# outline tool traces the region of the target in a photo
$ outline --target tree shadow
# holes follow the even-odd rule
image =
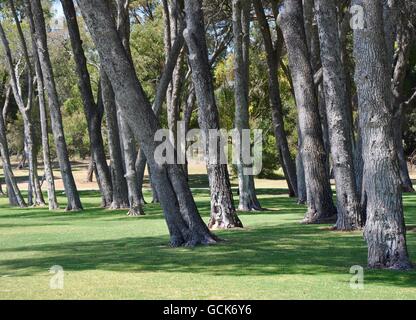
[[[229,231],[219,233],[226,241],[211,247],[200,247],[193,249],[172,249],[167,246],[168,236],[148,237],[131,237],[120,239],[89,241],[35,245],[30,245],[9,249],[0,249],[0,254],[11,251],[16,252],[38,252],[38,257],[11,259],[0,261],[0,270],[15,270],[15,274],[10,275],[29,276],[43,272],[53,265],[61,265],[67,271],[102,270],[133,273],[146,272],[196,273],[214,276],[234,276],[303,275],[348,274],[352,265],[366,265],[366,247],[360,233],[341,234],[324,230],[320,227],[299,225],[294,223],[284,223],[280,225],[252,229]],[[416,272],[368,271],[366,275],[366,281],[404,287],[416,287]],[[415,236],[410,242],[414,245]]]

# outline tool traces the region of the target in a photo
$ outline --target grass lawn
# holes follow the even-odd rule
[[[100,200],[98,192],[82,191],[82,199],[87,210],[81,213],[49,212],[46,208],[32,209],[9,209],[5,198],[0,199],[0,299],[365,299],[416,299],[416,272],[374,271],[365,270],[365,290],[354,290],[350,288],[350,267],[354,265],[366,266],[366,248],[361,233],[337,233],[329,231],[327,226],[304,226],[299,224],[305,209],[286,197],[282,189],[259,189],[262,204],[270,211],[240,215],[246,229],[218,232],[227,241],[215,246],[190,249],[172,249],[167,246],[169,240],[165,223],[158,205],[147,205],[147,217],[129,218],[124,213],[99,209]],[[411,255],[416,262],[416,196],[406,195],[405,200],[408,227],[408,242]],[[64,290],[50,290],[49,285],[51,277],[49,270],[54,264],[64,267]],[[195,189],[196,200],[205,220],[208,220],[209,204],[208,191]],[[64,204],[62,196],[59,203]]]

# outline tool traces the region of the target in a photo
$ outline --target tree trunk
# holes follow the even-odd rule
[[[7,38],[3,30],[1,32],[1,36],[10,77],[10,81],[14,98],[23,119],[24,135],[24,152],[27,157],[29,166],[29,179],[28,183],[29,187],[28,192],[29,197],[28,202],[29,205],[43,205],[45,204],[42,193],[40,189],[40,185],[37,174],[37,163],[34,154],[33,129],[29,114],[32,108],[33,96],[33,84],[31,63],[25,39],[21,28],[20,21],[17,15],[13,1],[9,0],[9,2],[16,26],[18,32],[18,36],[24,59],[26,64],[27,86],[27,100],[26,105],[22,94],[22,88],[19,79],[18,68],[13,65],[13,59]]]
[[[50,150],[48,132],[48,126],[46,110],[44,87],[43,78],[41,67],[38,54],[37,45],[35,40],[32,36],[32,50],[35,62],[35,70],[37,86],[40,121],[41,133],[42,146],[44,169],[44,175],[47,182],[48,204],[50,210],[57,210],[59,207],[56,196],[55,185],[52,166],[50,156]],[[30,4],[25,3],[26,10],[29,22],[31,33],[35,34],[35,29],[32,15],[30,13]]]
[[[235,95],[235,127],[241,138],[243,135],[243,130],[249,130],[249,69],[250,23],[249,19],[250,13],[250,4],[248,1],[232,0],[233,22],[234,44],[234,53],[235,65],[234,69],[235,79],[234,87]],[[243,153],[248,151],[240,147],[237,167],[239,186],[239,211],[251,211],[262,210],[260,203],[257,198],[255,187],[254,176],[245,174],[245,169],[250,169],[251,166],[244,164]]]
[[[3,118],[3,114],[1,111],[0,118],[0,152],[2,163],[5,180],[7,188],[7,192],[10,206],[20,206],[21,208],[26,207],[26,203],[21,194],[12,170],[12,167],[10,161],[9,150],[7,141],[6,132],[5,122]],[[11,93],[11,87],[7,90],[4,108],[9,104],[9,100]],[[4,34],[0,23],[0,35]]]
[[[52,131],[54,136],[57,154],[67,199],[67,211],[77,211],[82,210],[82,206],[73,175],[70,162],[63,128],[61,111],[51,63],[47,45],[46,27],[40,0],[31,0],[30,3],[35,29],[35,38],[37,43],[38,53],[45,85],[48,96],[49,106],[51,118]]]
[[[269,90],[270,104],[272,111],[272,119],[276,138],[277,150],[281,150],[279,154],[281,163],[287,173],[286,178],[288,184],[296,193],[299,198],[297,177],[295,164],[291,156],[287,139],[283,117],[282,103],[280,96],[280,86],[278,76],[279,63],[283,45],[282,35],[278,33],[279,40],[277,43],[276,47],[274,46],[269,25],[267,21],[263,6],[261,0],[254,0],[253,2],[257,17],[263,37],[267,59],[269,78]]]
[[[284,5],[278,18],[278,22],[282,30],[285,40],[288,53],[291,72],[299,116],[299,125],[302,138],[302,146],[301,151],[305,174],[307,193],[308,211],[305,216],[304,223],[323,223],[328,222],[333,219],[337,209],[334,207],[328,173],[325,164],[327,158],[323,138],[317,98],[314,83],[314,79],[308,51],[303,23],[302,6],[302,0],[285,0]]]
[[[186,22],[187,26],[184,34],[189,52],[189,62],[192,69],[192,77],[199,108],[199,124],[205,138],[206,146],[206,153],[205,155],[211,194],[211,219],[209,223],[209,227],[215,229],[223,229],[241,227],[243,226],[235,211],[227,164],[219,164],[211,163],[211,159],[213,155],[209,156],[209,138],[210,130],[219,130],[219,115],[215,99],[213,83],[208,56],[208,52],[205,35],[204,19],[201,0],[190,0],[185,2]],[[217,153],[215,156],[217,160],[221,155]],[[218,148],[219,153],[224,152]],[[220,145],[219,139],[217,139],[218,145]]]
[[[159,82],[154,102],[152,108],[157,118],[159,118],[161,114],[163,104],[169,95],[167,93],[170,84],[172,80],[175,69],[178,64],[178,60],[181,54],[184,43],[183,32],[184,27],[183,22],[179,19],[180,25],[174,42],[172,45],[170,38],[170,28],[169,9],[167,1],[163,1],[165,22],[165,52],[168,53],[164,70]],[[139,186],[143,186],[144,171],[147,161],[142,151],[138,158],[140,162],[136,162],[136,169],[139,181]],[[153,197],[153,203],[159,203],[157,193],[152,182],[151,182]],[[149,177],[151,181],[151,174],[149,169]],[[140,193],[142,193],[142,187],[140,187]]]
[[[118,121],[120,131],[121,143],[124,157],[125,177],[127,184],[130,207],[128,214],[130,216],[137,216],[144,215],[144,211],[141,202],[141,190],[139,190],[137,182],[137,175],[135,165],[137,153],[133,134],[128,124],[122,116],[119,105],[118,107],[117,105]],[[130,32],[129,9],[129,0],[117,0],[117,28],[124,47],[131,62],[132,58],[130,48]]]
[[[33,205],[38,206],[44,206],[45,204],[38,176],[37,165],[37,161],[34,150],[33,131],[33,127],[29,117],[26,112],[22,113],[24,124],[25,145],[26,153],[28,158],[29,172],[29,183],[32,189],[33,197]]]
[[[368,245],[368,264],[370,268],[410,269],[411,265],[407,250],[400,175],[398,159],[394,141],[392,112],[391,69],[388,62],[387,47],[383,25],[383,8],[382,1],[366,0],[355,0],[354,4],[362,6],[366,15],[366,27],[354,29],[354,53],[356,61],[356,79],[359,107],[363,157],[364,161],[363,176],[363,190],[366,200],[366,211],[367,221],[364,234]]]
[[[137,178],[137,183],[140,201],[141,205],[145,205],[146,203],[145,199],[144,198],[143,191],[144,179],[147,162],[144,152],[140,149],[137,156],[136,160],[135,167]]]
[[[137,152],[135,146],[135,142],[131,131],[128,125],[121,115],[121,111],[119,111],[118,122],[119,125],[123,152],[124,156],[125,178],[127,183],[128,193],[130,208],[128,214],[130,216],[137,216],[144,215],[144,211],[142,205],[140,190],[137,182],[138,180],[135,167],[136,157]]]
[[[92,158],[100,181],[100,190],[102,197],[103,207],[111,207],[113,193],[111,180],[111,176],[104,149],[104,145],[101,130],[102,118],[99,114],[98,106],[95,102],[91,86],[90,77],[87,66],[87,62],[82,45],[76,14],[75,8],[72,0],[61,0],[62,5],[66,20],[76,67],[77,74],[79,79],[78,84],[83,102],[84,110],[86,116],[90,141],[90,146]]]
[[[113,200],[110,208],[114,210],[117,209],[124,209],[129,208],[129,204],[127,183],[124,177],[124,173],[122,153],[120,142],[120,137],[114,93],[110,82],[103,69],[101,72],[101,83],[102,99],[105,111],[108,136],[108,144],[111,163],[111,174],[113,189]]]
[[[302,136],[298,135],[299,139],[298,146],[298,153],[296,159],[296,165],[297,179],[298,187],[297,191],[298,197],[298,204],[302,205],[307,203],[307,194],[305,176],[304,166],[303,164],[301,148],[302,150],[302,142],[301,137]]]
[[[148,160],[160,199],[170,233],[172,246],[179,246],[183,245],[192,246],[200,244],[213,244],[218,240],[209,230],[203,222],[199,214],[190,189],[185,178],[181,167],[177,165],[163,165],[157,162],[154,158],[155,151],[158,146],[154,139],[155,134],[160,128],[158,121],[135,73],[133,65],[127,55],[119,36],[107,4],[99,0],[79,0],[78,2],[87,25],[100,55],[102,65],[112,84],[122,115],[129,125],[135,137],[140,144]]]
[[[397,59],[393,75],[393,100],[394,114],[393,123],[395,143],[398,155],[400,167],[400,173],[402,184],[403,192],[414,192],[413,184],[409,174],[408,163],[405,154],[403,144],[403,104],[405,99],[403,90],[404,88],[410,55],[412,46],[411,45],[413,37],[411,31],[406,24],[402,22],[400,25],[398,35],[398,45],[399,47],[397,55]],[[406,20],[402,18],[401,20]]]
[[[168,126],[171,133],[171,141],[173,145],[176,145],[177,124],[178,124],[180,113],[180,92],[182,87],[183,75],[183,70],[182,66],[184,57],[182,53],[177,60],[172,76],[172,81],[171,81],[167,91],[167,104]],[[178,5],[177,1],[165,1],[164,6],[165,34],[165,43],[166,65],[174,43],[180,35],[178,34],[182,31],[180,27],[181,23],[177,6]]]
[[[352,144],[347,112],[348,100],[346,77],[341,59],[342,57],[341,45],[339,37],[338,30],[332,27],[337,24],[336,13],[336,4],[331,0],[315,0],[316,14],[319,30],[321,59],[323,71],[323,85],[331,153],[336,184],[337,198],[337,206],[338,218],[336,226],[337,230],[344,231],[350,231],[360,227],[360,213],[359,200],[354,173],[354,167],[352,149]]]

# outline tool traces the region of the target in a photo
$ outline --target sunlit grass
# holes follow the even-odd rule
[[[416,298],[416,272],[374,271],[365,271],[365,290],[351,290],[349,283],[351,276],[348,272],[353,265],[366,266],[366,247],[361,233],[335,233],[322,226],[306,226],[298,224],[306,210],[284,195],[284,190],[274,189],[259,189],[261,203],[270,211],[240,215],[246,229],[218,232],[226,241],[216,246],[191,249],[172,249],[168,247],[169,238],[161,210],[158,205],[146,205],[147,216],[139,218],[126,217],[125,211],[107,211],[99,208],[100,200],[98,192],[83,192],[82,197],[86,210],[80,213],[50,212],[46,208],[10,209],[5,198],[0,199],[0,298],[11,299],[204,299],[325,299],[380,299],[384,298],[399,299]],[[405,203],[409,229],[408,240],[410,253],[416,261],[416,195],[405,195]],[[64,267],[64,290],[50,290],[49,283],[52,276],[48,270],[55,265]],[[197,189],[195,196],[204,220],[208,221],[209,199],[207,191]]]

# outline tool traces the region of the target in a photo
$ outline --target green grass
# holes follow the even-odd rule
[[[365,290],[352,290],[349,285],[350,277],[349,270],[352,265],[366,265],[366,247],[361,233],[337,233],[329,231],[327,226],[305,226],[299,224],[305,210],[276,189],[260,189],[259,193],[263,206],[271,210],[259,213],[240,215],[246,229],[218,232],[227,241],[215,246],[190,249],[172,249],[167,246],[169,240],[165,223],[158,205],[146,206],[147,217],[133,218],[125,216],[125,212],[106,211],[98,208],[100,202],[99,193],[83,191],[82,196],[86,211],[78,213],[50,212],[46,209],[9,209],[5,198],[0,199],[0,298],[5,299],[329,299],[416,299],[416,272],[376,271],[365,270]],[[410,252],[416,262],[416,197],[407,195],[405,201],[409,229],[408,240]],[[65,269],[64,290],[49,290],[50,273],[48,269],[54,265],[60,265]],[[197,190],[194,195],[205,220],[208,220],[209,200],[207,191]]]

